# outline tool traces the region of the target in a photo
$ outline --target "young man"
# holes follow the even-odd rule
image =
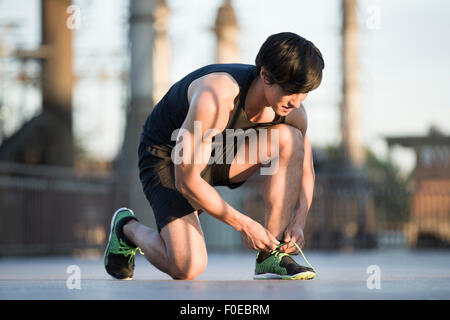
[[[198,214],[203,211],[231,226],[242,234],[243,239],[249,248],[258,250],[254,278],[310,279],[315,276],[314,270],[297,264],[289,254],[297,254],[304,241],[303,230],[313,194],[314,173],[310,143],[306,135],[307,117],[302,103],[310,92],[320,85],[324,63],[321,53],[312,43],[296,34],[287,32],[272,35],[264,42],[255,60],[256,65],[232,64],[214,64],[194,71],[173,85],[148,117],[144,126],[139,149],[139,170],[144,192],[154,212],[158,230],[154,230],[139,223],[132,211],[126,208],[119,209],[113,216],[109,241],[105,254],[105,268],[108,273],[118,279],[132,279],[135,253],[139,248],[151,264],[175,279],[194,279],[203,272],[207,264],[207,252]],[[263,188],[266,217],[264,226],[228,205],[212,187],[220,185],[236,189],[258,170],[266,168],[275,163],[275,170],[266,175]],[[252,132],[257,132],[256,139],[241,139],[242,144],[226,137],[229,132]]]

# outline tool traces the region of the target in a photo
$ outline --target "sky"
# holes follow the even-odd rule
[[[383,158],[387,153],[386,136],[409,135],[425,135],[431,125],[435,125],[446,134],[450,134],[450,59],[450,18],[450,0],[359,0],[358,5],[360,52],[359,72],[361,93],[360,125],[362,143]],[[128,90],[114,78],[127,70],[127,29],[123,26],[127,16],[127,0],[76,0],[81,9],[81,26],[74,34],[75,71],[82,76],[74,91],[74,127],[77,138],[98,159],[112,159],[117,154],[123,137],[124,113]],[[241,32],[239,37],[240,63],[252,63],[262,42],[271,34],[283,31],[295,32],[312,41],[321,51],[326,63],[322,85],[310,94],[305,102],[309,122],[308,133],[313,147],[322,147],[339,143],[339,104],[341,100],[341,29],[340,1],[334,0],[309,1],[305,0],[233,0]],[[169,24],[172,63],[169,78],[172,84],[195,68],[214,62],[215,37],[211,29],[222,0],[167,0],[171,13]],[[33,47],[39,43],[39,0],[0,0],[0,25],[11,18],[21,21],[20,34],[7,40],[14,45]],[[406,173],[414,166],[414,155],[411,150],[397,147],[392,150],[392,157]],[[100,73],[106,75],[102,82],[93,76]],[[14,105],[14,95],[11,90],[10,99]]]

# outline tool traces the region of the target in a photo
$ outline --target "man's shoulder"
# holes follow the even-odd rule
[[[255,66],[255,65],[250,64],[238,63],[215,63],[213,64],[209,64],[195,70],[194,72],[197,71],[212,69],[221,69],[240,70],[248,70],[256,67]]]
[[[188,89],[188,101],[191,102],[193,95],[208,94],[212,94],[218,101],[229,100],[233,100],[239,93],[240,89],[239,85],[235,79],[229,74],[225,72],[213,72],[205,75],[193,81],[190,85]]]

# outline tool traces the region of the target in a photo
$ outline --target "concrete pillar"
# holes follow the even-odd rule
[[[360,104],[359,79],[358,38],[357,1],[357,0],[343,0],[342,4],[343,8],[343,88],[343,99],[341,105],[341,130],[342,144],[347,160],[351,166],[357,168],[361,166],[365,160],[364,153],[360,140],[360,120],[359,116]]]
[[[47,164],[56,165],[73,166],[74,160],[74,154],[72,124],[72,90],[73,84],[72,61],[72,31],[68,28],[66,23],[69,16],[67,9],[71,4],[71,0],[42,0],[42,46],[47,49],[45,59],[42,60],[42,99],[43,107],[42,116],[47,120],[49,124],[46,128],[46,133],[47,137],[42,142],[40,148],[42,148],[42,157],[41,162]],[[38,132],[39,135],[44,135]]]
[[[125,194],[124,204],[134,210],[136,214],[144,224],[155,227],[153,214],[143,192],[139,178],[138,163],[138,148],[143,124],[150,113],[155,103],[167,86],[168,58],[164,54],[168,49],[167,38],[165,34],[166,30],[167,17],[169,12],[165,1],[151,0],[132,0],[130,4],[130,30],[129,34],[131,47],[130,52],[131,61],[130,72],[130,99],[127,112],[127,121],[122,151],[118,159],[119,165],[119,173],[121,177],[121,188]]]
[[[43,63],[42,81],[43,97],[43,104],[44,108],[57,108],[70,113],[72,104],[72,89],[73,85],[72,62],[72,31],[67,27],[66,22],[68,18],[67,8],[71,5],[71,0],[42,0],[42,44],[49,48],[47,56]]]
[[[153,92],[153,100],[155,104],[163,97],[169,88],[170,51],[170,44],[168,34],[168,20],[170,13],[169,7],[167,5],[165,0],[159,0],[153,13],[154,23],[154,29],[155,35],[153,53],[153,81],[154,85]]]
[[[219,8],[214,28],[213,29],[217,37],[216,52],[216,63],[235,63],[239,61],[239,52],[237,40],[239,33],[239,28],[234,10],[230,0],[225,0],[225,3]]]

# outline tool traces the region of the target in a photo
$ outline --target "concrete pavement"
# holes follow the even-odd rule
[[[308,259],[318,272],[318,278],[308,281],[296,281],[252,280],[255,256],[252,252],[236,253],[210,253],[208,268],[199,278],[193,281],[175,281],[152,266],[141,256],[137,257],[134,281],[117,281],[108,276],[103,268],[102,259],[90,260],[71,257],[15,258],[0,258],[0,299],[103,299],[198,300],[261,300],[349,299],[450,299],[450,251],[360,251],[352,253],[330,253],[318,252],[305,252]],[[295,256],[296,261],[302,263],[302,256]],[[80,270],[80,281],[74,278]],[[68,270],[70,265],[75,265],[74,269]],[[76,288],[79,283],[80,290]]]

